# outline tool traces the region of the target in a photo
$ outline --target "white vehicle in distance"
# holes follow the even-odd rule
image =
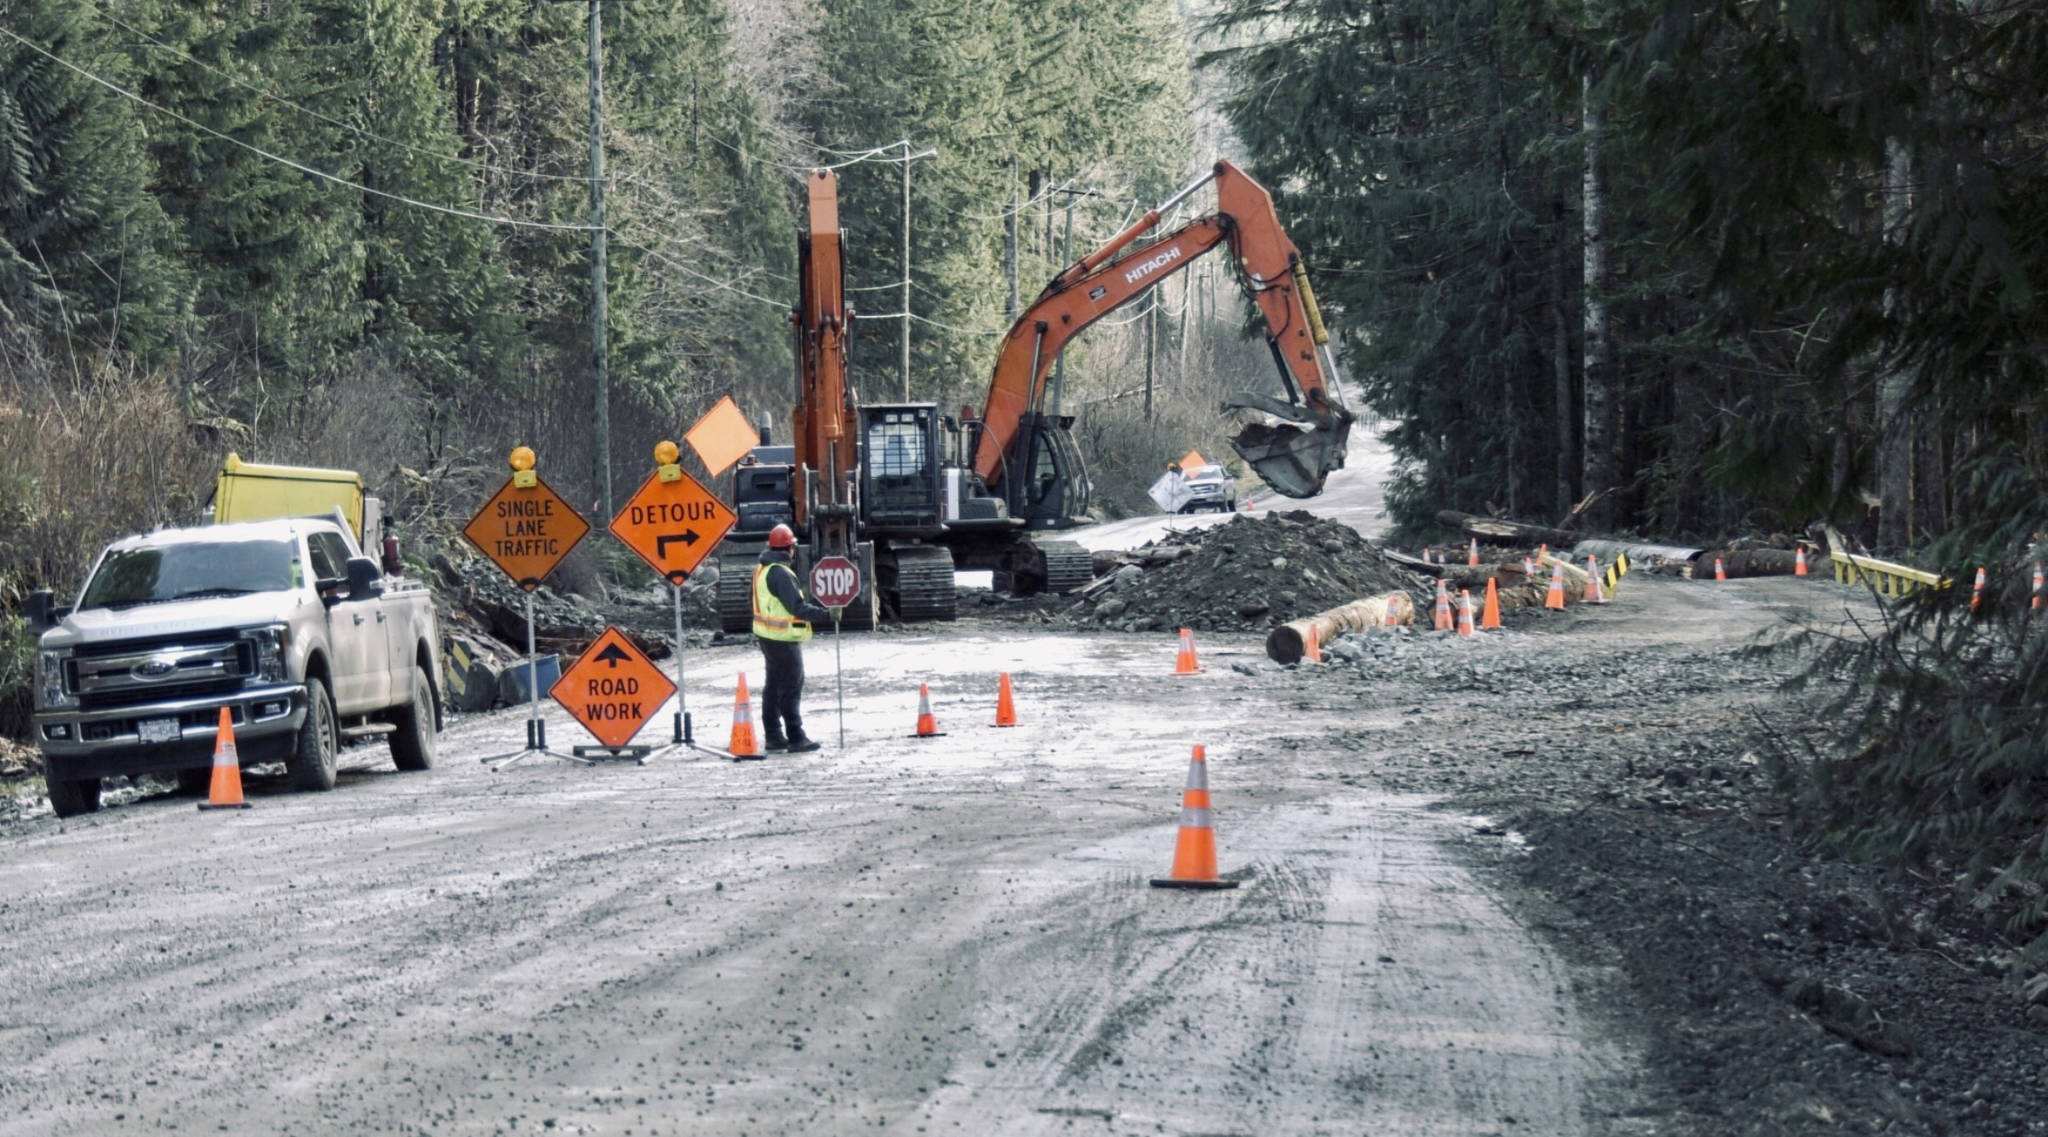
[[[1191,471],[1184,471],[1186,499],[1177,512],[1188,514],[1205,511],[1227,512],[1236,509],[1238,504],[1238,490],[1234,481],[1219,463],[1206,463]]]

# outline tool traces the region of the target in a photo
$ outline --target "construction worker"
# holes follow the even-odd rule
[[[830,619],[830,611],[805,598],[791,563],[796,537],[788,524],[777,524],[771,531],[753,578],[753,631],[763,653],[766,666],[763,720],[766,750],[795,753],[815,751],[820,745],[803,734],[799,709],[804,681],[801,645],[812,637],[814,622]]]

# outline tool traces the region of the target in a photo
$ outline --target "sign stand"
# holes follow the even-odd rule
[[[837,684],[838,747],[843,752],[845,745],[844,712],[844,686],[840,636],[842,607],[834,607],[832,611],[833,615],[833,638],[835,653],[835,677]]]
[[[676,692],[677,708],[672,717],[672,737],[669,743],[652,749],[651,754],[665,756],[670,750],[699,749],[694,740],[691,717],[686,708],[684,642],[681,606],[682,579],[670,576],[676,667]]]
[[[839,749],[843,751],[845,744],[844,717],[844,684],[840,634],[843,609],[858,597],[863,587],[861,572],[856,564],[844,556],[834,555],[820,558],[810,572],[811,591],[819,604],[830,609],[833,617],[833,637],[838,700]]]
[[[654,447],[656,469],[610,521],[608,529],[671,585],[677,687],[672,740],[661,751],[685,748],[724,753],[695,743],[683,688],[685,663],[681,595],[684,581],[711,556],[738,518],[717,496],[680,468],[680,450],[673,441],[663,440]]]
[[[575,510],[540,479],[534,469],[537,459],[531,447],[517,446],[507,458],[513,474],[466,525],[462,534],[523,590],[526,625],[528,677],[531,697],[525,748],[480,759],[496,772],[529,757],[546,756],[582,765],[593,764],[585,758],[548,749],[541,712],[535,633],[534,590],[587,533],[589,526]]]
[[[538,682],[533,588],[525,588],[525,614],[527,630],[527,663],[531,699],[527,730],[526,746],[522,750],[482,758],[481,763],[492,766],[493,773],[501,771],[529,757],[546,756],[586,766],[594,763],[579,754],[569,754],[551,750],[547,746],[544,721],[540,712],[540,691]]]

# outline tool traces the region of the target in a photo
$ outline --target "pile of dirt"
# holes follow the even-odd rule
[[[1132,553],[1106,559],[1107,575],[1089,587],[1071,616],[1075,622],[1130,631],[1185,627],[1201,630],[1260,631],[1364,597],[1403,589],[1419,603],[1434,592],[1423,578],[1397,565],[1351,527],[1299,511],[1234,516],[1227,524],[1171,534]]]

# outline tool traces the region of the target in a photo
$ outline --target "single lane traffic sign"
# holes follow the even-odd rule
[[[509,479],[464,527],[464,536],[523,589],[533,590],[589,531],[590,525],[562,497],[537,478],[530,478],[532,485],[518,485],[522,478]]]

